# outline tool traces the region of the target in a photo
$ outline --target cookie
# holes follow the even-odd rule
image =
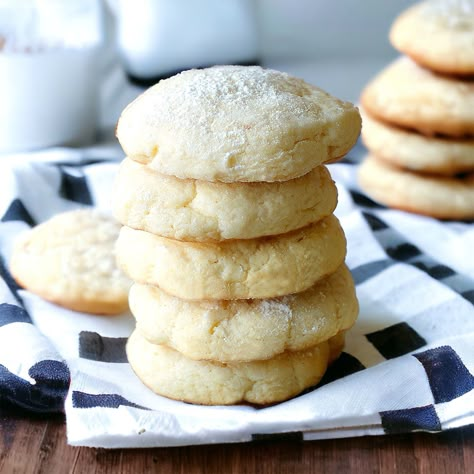
[[[197,180],[184,180],[158,173],[130,159],[125,159],[120,167],[115,187],[114,211],[117,219],[124,225],[174,239],[189,241],[201,241],[233,239],[247,239],[285,233],[305,226],[329,215],[334,211],[337,203],[337,189],[325,166],[319,166],[302,177],[285,182],[265,183],[215,183]]]
[[[121,230],[116,249],[118,264],[134,281],[158,286],[169,294],[185,299],[228,299],[269,298],[303,291],[325,276],[334,272],[344,261],[346,250],[345,236],[337,218],[331,216],[299,230],[277,236],[246,240],[233,240],[216,243],[183,242],[154,235],[146,232],[125,227]]]
[[[390,40],[393,46],[401,52],[409,56],[419,64],[436,71],[447,74],[474,75],[474,0],[430,0],[415,5],[406,10],[395,20],[390,32]]]
[[[410,170],[449,176],[469,171],[474,171],[474,139],[451,139],[435,137],[428,137],[412,131],[396,127],[378,120],[363,112],[362,140],[369,150],[378,157],[393,164]]]
[[[305,389],[318,383],[326,371],[328,362],[339,355],[341,348],[341,337],[336,337],[333,348],[331,342],[323,342],[317,346],[303,351],[284,353],[268,360],[225,364],[217,362],[191,360],[174,350],[163,345],[155,345],[146,340],[136,329],[129,338],[126,348],[129,363],[139,379],[154,392],[166,397],[191,403],[207,405],[227,405],[248,402],[256,404],[267,404],[282,401],[297,395]]]
[[[463,80],[437,75],[416,65],[413,61],[406,57],[400,57],[381,72],[367,85],[362,93],[361,100],[364,109],[374,117],[394,124],[399,126],[413,129],[427,135],[434,135],[438,134],[456,137],[474,136],[474,81]]]
[[[417,174],[391,166],[373,156],[369,155],[359,168],[359,182],[362,189],[375,200],[388,206],[441,219],[455,219],[462,220],[474,218],[474,172],[459,178]]]
[[[327,340],[328,346],[329,344],[329,349],[328,364],[331,364],[339,358],[345,346],[345,339],[347,331],[343,330],[338,333]]]
[[[59,214],[29,231],[16,242],[10,263],[10,269],[13,277],[23,287],[49,301],[76,311],[99,314],[115,314],[128,310],[128,291],[132,283],[115,265],[114,246],[119,233],[120,225],[110,216],[95,210],[84,209]]]
[[[185,179],[196,179],[208,181],[237,182],[284,181],[302,176],[317,166],[344,156],[354,146],[360,131],[360,116],[356,107],[333,97],[320,89],[287,74],[254,66],[219,66],[206,69],[187,71],[160,82],[141,95],[124,110],[118,122],[116,134],[126,155],[162,173]]]
[[[282,352],[303,350],[322,342],[353,325],[358,314],[358,306],[353,281],[348,268],[344,264],[333,274],[318,282],[306,291],[293,295],[264,300],[204,301],[187,301],[169,295],[156,286],[133,284],[129,297],[130,308],[137,321],[136,327],[146,339],[155,344],[163,344],[178,351],[188,358],[198,360],[203,359],[223,362],[261,360],[271,358]]]

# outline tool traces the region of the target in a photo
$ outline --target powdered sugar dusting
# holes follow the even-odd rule
[[[222,140],[226,143],[233,142],[238,146],[244,144],[246,132],[258,124],[252,122],[251,118],[257,110],[272,108],[275,114],[272,120],[277,121],[281,114],[290,113],[296,116],[303,117],[315,109],[315,103],[302,99],[306,96],[311,95],[316,89],[300,79],[294,78],[285,73],[254,67],[220,66],[207,69],[186,71],[161,83],[156,89],[157,98],[161,98],[159,106],[161,121],[173,120],[177,124],[187,125],[191,119],[204,130],[213,129],[213,119],[225,114],[231,123],[233,118],[237,120],[237,113],[247,110],[252,113],[248,114],[249,122],[238,127],[222,130]],[[168,88],[171,94],[163,94]],[[322,90],[321,95],[328,96]]]
[[[227,182],[282,181],[302,176],[318,165],[345,152],[355,141],[360,131],[360,118],[355,106],[331,96],[322,90],[288,74],[255,66],[218,66],[206,69],[186,71],[160,82],[144,93],[125,109],[117,125],[117,136],[126,153],[162,173],[178,177]]]
[[[474,30],[474,0],[429,0],[424,5],[424,13],[428,16],[433,17],[434,20],[443,23],[449,27],[453,28]]]
[[[258,309],[265,318],[269,318],[284,317],[287,321],[291,320],[293,315],[292,310],[290,305],[294,298],[294,297],[290,295],[275,299],[261,300],[258,305]]]
[[[296,120],[313,122],[321,120],[322,103],[338,108],[339,102],[323,91],[285,73],[259,67],[219,66],[207,69],[185,71],[169,79],[162,81],[144,94],[140,100],[153,101],[153,106],[149,117],[151,129],[173,123],[173,129],[199,131],[200,136],[212,135],[220,145],[222,155],[226,159],[225,167],[232,166],[232,157],[246,146],[249,132],[262,126],[262,120],[269,121],[277,130],[282,122]]]
[[[262,68],[257,66],[251,67],[229,66],[220,66],[197,71],[186,71],[178,75],[177,78],[186,79],[181,81],[180,94],[179,100],[184,99],[196,102],[201,101],[223,104],[227,103],[244,102],[249,98],[257,98],[262,101],[274,100],[278,98],[285,98],[285,92],[288,99],[295,99],[288,96],[297,96],[301,97],[311,94],[312,87],[300,79],[294,78],[285,73]]]

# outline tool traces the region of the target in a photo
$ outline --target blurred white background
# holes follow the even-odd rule
[[[273,59],[284,57],[292,59],[318,59],[339,57],[346,58],[355,56],[362,58],[369,56],[376,57],[386,57],[393,56],[393,51],[388,42],[387,35],[390,26],[395,17],[414,2],[413,0],[335,0],[331,1],[317,0],[256,0],[260,28],[262,33],[262,50],[266,58]]]
[[[1,79],[0,97],[13,98],[0,116],[0,130],[11,137],[28,116],[32,122],[45,125],[35,128],[35,137],[22,137],[9,148],[25,149],[57,144],[73,143],[72,137],[83,125],[96,130],[91,101],[97,102],[95,89],[100,88],[99,129],[113,130],[121,110],[144,89],[128,84],[125,68],[129,75],[150,80],[192,67],[199,67],[215,64],[259,61],[262,65],[291,73],[319,86],[338,97],[356,102],[364,85],[398,54],[389,45],[388,32],[391,24],[398,14],[415,1],[408,0],[142,0],[0,0],[0,54]],[[88,56],[87,38],[95,38],[99,53],[97,66],[78,58]],[[57,103],[57,109],[47,108],[33,97],[46,98],[49,103]],[[42,73],[44,78],[40,92],[37,83]],[[51,130],[63,129],[55,138]]]
[[[335,0],[331,1],[317,0],[256,0],[258,8],[258,21],[261,41],[260,46],[264,63],[302,77],[341,98],[353,101],[357,101],[361,89],[371,77],[397,55],[388,42],[388,32],[391,24],[397,15],[415,2],[411,0]]]

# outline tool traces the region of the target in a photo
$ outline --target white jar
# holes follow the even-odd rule
[[[191,67],[202,67],[218,64],[230,64],[255,63],[258,59],[257,27],[254,0],[108,0],[116,14],[118,23],[118,45],[126,70],[132,77],[144,80],[163,77]]]
[[[95,138],[98,116],[98,95],[99,91],[98,62],[100,52],[98,48],[91,47],[76,49],[58,49],[35,52],[7,53],[0,53],[0,153],[29,150],[58,145],[82,145],[90,142]]]

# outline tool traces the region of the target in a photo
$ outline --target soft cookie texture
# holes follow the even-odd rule
[[[85,209],[59,214],[29,231],[18,240],[15,246],[10,264],[11,273],[16,281],[25,288],[47,300],[76,311],[101,314],[113,314],[120,313],[128,309],[128,291],[132,283],[115,265],[114,246],[119,233],[120,225],[110,216],[94,210]]]
[[[133,284],[129,298],[130,308],[137,321],[137,328],[146,339],[155,344],[162,344],[178,351],[186,357],[197,360],[204,359],[225,362],[269,359],[282,352],[303,350],[316,345],[351,327],[358,316],[358,304],[351,275],[344,264],[335,273],[320,281],[306,291],[293,295],[264,300],[204,301],[187,301],[168,295],[156,286]]]
[[[124,151],[129,157],[162,173],[178,177],[222,182],[284,181],[304,175],[320,164],[334,160],[346,154],[357,140],[361,125],[359,112],[352,104],[338,100],[316,87],[284,73],[258,67],[220,66],[201,70],[189,70],[160,82],[141,95],[124,110],[118,122],[117,135]]]
[[[369,154],[359,168],[359,183],[363,190],[371,197],[382,204],[408,211],[443,219],[474,219],[474,173],[458,178],[453,178],[419,174],[406,171],[389,165]]]
[[[373,116],[382,120],[404,127],[415,129],[426,135],[433,135],[438,134],[459,137],[474,135],[474,81],[463,80],[437,75],[416,65],[413,61],[406,57],[401,57],[396,60],[379,74],[367,85],[362,93],[361,100],[364,109]]]
[[[448,74],[474,75],[474,0],[430,0],[414,5],[400,15],[393,24],[390,33],[390,39],[393,46],[401,52],[405,53],[418,63],[430,69]]]
[[[185,299],[232,299],[267,298],[295,293],[307,289],[320,279],[336,270],[344,261],[346,250],[345,236],[337,218],[331,215],[323,220],[299,230],[276,236],[257,239],[225,241],[217,243],[205,243],[183,242],[124,227],[121,230],[116,249],[118,264],[134,281],[158,286],[169,294]]]
[[[163,345],[155,345],[146,340],[136,329],[128,340],[126,351],[130,365],[140,380],[153,391],[170,398],[197,404],[211,405],[226,405],[247,402],[258,404],[266,404],[278,402],[293,397],[305,389],[318,383],[326,371],[328,363],[339,355],[343,345],[343,335],[339,335],[312,348],[303,351],[283,353],[270,360],[225,364],[213,361],[199,361],[188,359],[178,352]]]
[[[185,180],[161,174],[146,166],[125,158],[120,167],[115,186],[114,210],[116,218],[124,225],[174,239],[189,241],[202,241],[232,239],[246,239],[289,232],[317,221],[331,214],[335,209],[337,202],[337,189],[325,166],[319,166],[302,177],[285,182],[265,183],[215,183],[189,179]]]
[[[362,113],[363,119],[362,138],[364,143],[370,151],[378,157],[395,165],[411,170],[448,176],[469,171],[474,171],[474,139],[451,139],[436,137],[427,137],[418,133],[393,126],[375,119],[368,114]]]

